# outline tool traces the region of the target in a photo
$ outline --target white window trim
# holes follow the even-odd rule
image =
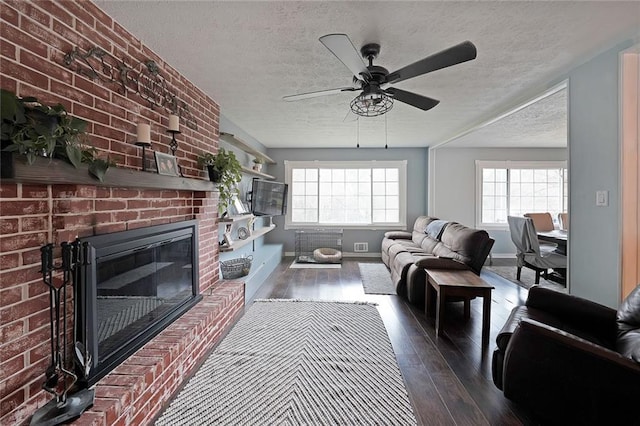
[[[482,170],[485,168],[501,168],[510,169],[514,168],[535,169],[542,169],[567,168],[567,161],[564,160],[560,161],[530,161],[526,160],[522,161],[516,160],[475,160],[476,172],[476,189],[475,194],[476,198],[475,209],[475,227],[489,230],[509,230],[508,224],[501,225],[495,224],[487,224],[482,222]],[[507,198],[509,189],[507,187]]]
[[[291,208],[288,208],[285,217],[285,229],[303,229],[326,228],[381,230],[406,229],[407,223],[407,160],[385,160],[381,161],[377,160],[363,161],[322,161],[318,160],[304,161],[295,161],[285,160],[285,181],[289,186],[290,189],[287,195],[287,205],[292,207],[292,170],[299,168],[309,168],[313,167],[320,168],[340,169],[353,168],[372,168],[376,167],[385,168],[398,168],[399,172],[399,224],[350,225],[346,224],[298,223],[291,222]]]

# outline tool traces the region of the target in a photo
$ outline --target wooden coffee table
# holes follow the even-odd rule
[[[440,336],[442,331],[444,320],[444,304],[447,297],[457,297],[464,300],[465,318],[468,319],[470,315],[470,300],[476,297],[483,297],[482,345],[488,344],[490,327],[491,295],[491,291],[494,287],[490,285],[472,271],[452,270],[444,270],[426,269],[425,271],[427,276],[425,294],[425,312],[428,316],[433,313],[433,305],[436,305],[436,335]]]

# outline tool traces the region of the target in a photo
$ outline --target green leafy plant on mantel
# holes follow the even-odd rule
[[[86,132],[87,122],[79,118],[70,116],[61,103],[50,107],[41,103],[35,97],[18,97],[12,92],[1,89],[1,138],[3,151],[14,152],[25,156],[28,164],[33,164],[38,156],[64,159],[77,168],[83,163],[88,164],[89,173],[101,181],[110,166],[115,165],[108,159],[98,158],[96,149],[88,144],[88,136]]]
[[[223,148],[219,148],[219,150],[216,154],[208,153],[204,153],[198,157],[198,164],[201,166],[206,166],[208,170],[210,180],[216,184],[219,192],[219,212],[224,212],[233,199],[238,193],[237,184],[242,180],[242,167],[235,155],[234,151],[228,151]]]

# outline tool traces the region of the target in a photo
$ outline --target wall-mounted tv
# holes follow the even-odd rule
[[[252,213],[257,216],[277,216],[286,214],[288,185],[284,183],[258,179],[254,179],[252,184],[251,205]]]

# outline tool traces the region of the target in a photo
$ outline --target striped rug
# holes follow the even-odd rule
[[[370,304],[357,303],[282,300],[260,300],[255,302],[158,419],[158,425],[415,425],[416,421],[386,330],[376,307]]]

